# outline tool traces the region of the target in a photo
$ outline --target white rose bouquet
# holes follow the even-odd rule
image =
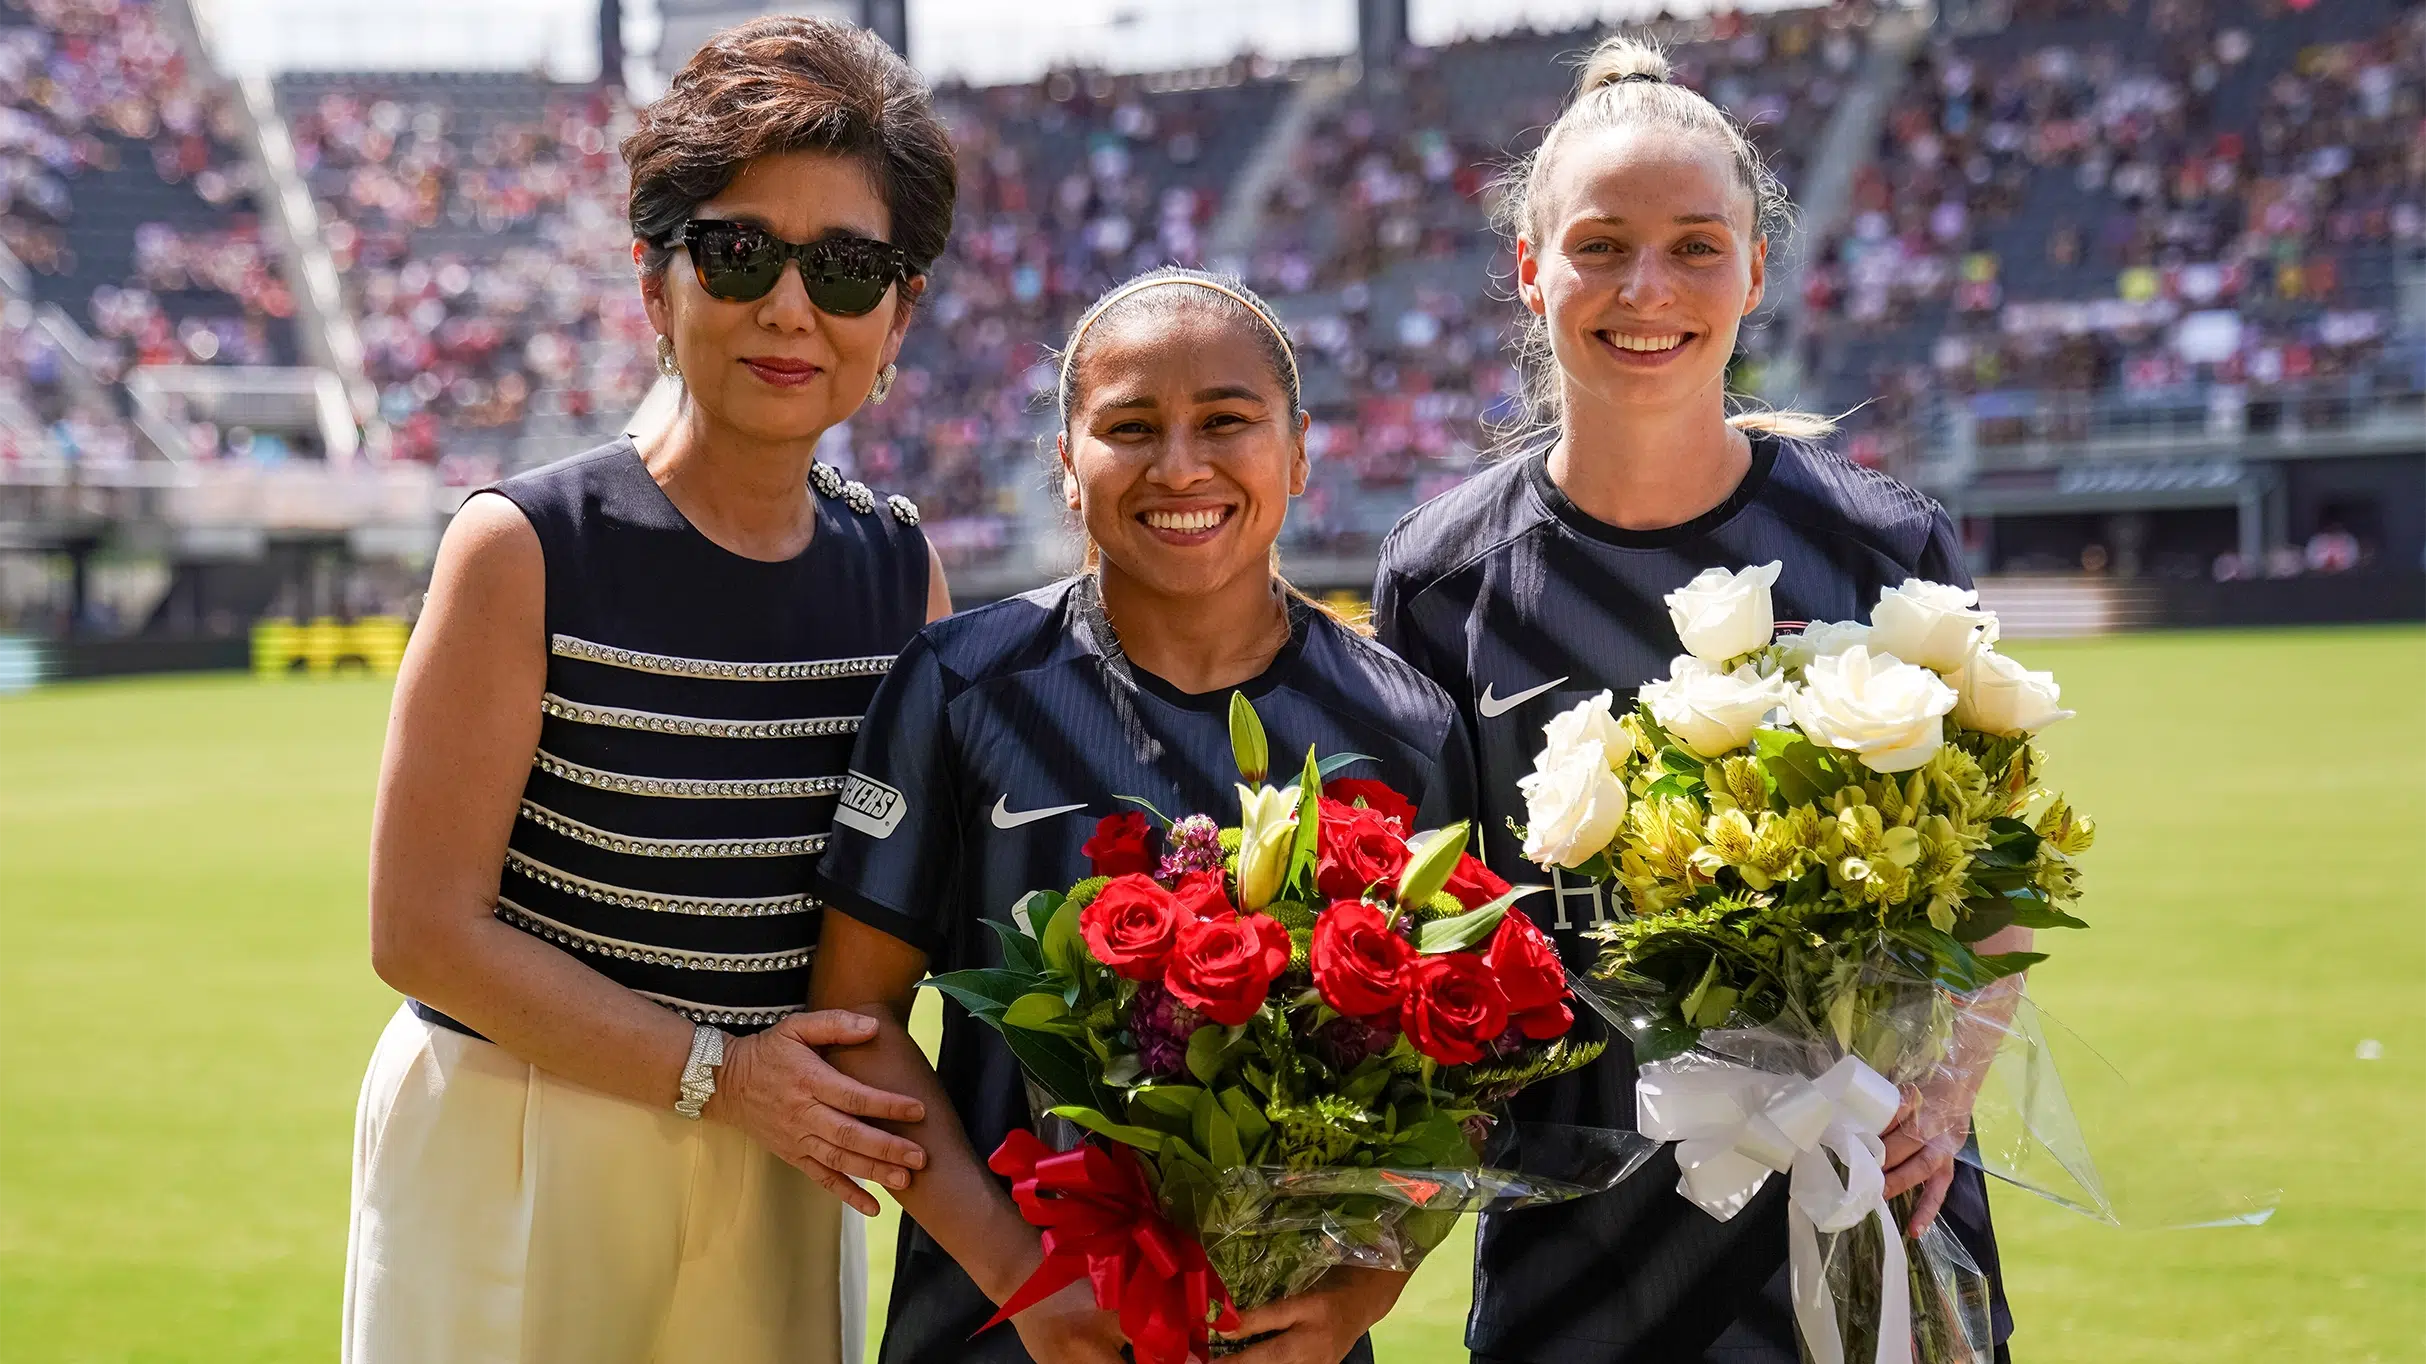
[[[1667,599],[1685,654],[1620,717],[1606,692],[1551,720],[1534,775],[1525,779],[1527,857],[1615,883],[1626,913],[1597,931],[1606,945],[1592,983],[1604,1014],[1634,1040],[1642,1132],[1679,1142],[1680,1192],[1722,1220],[1740,1211],[1771,1173],[1792,1173],[1789,1226],[1797,1315],[1806,1356],[1823,1364],[1989,1359],[1983,1298],[1962,1281],[1978,1272],[1941,1227],[1915,1244],[1882,1194],[1882,1138],[1916,1091],[1960,1093],[1963,1116],[2035,952],[1986,953],[1980,946],[2007,927],[2077,927],[2078,855],[2092,844],[2092,824],[2044,787],[2034,733],[2066,717],[2055,680],[1997,652],[1998,624],[1970,590],[1917,580],[1884,591],[1868,622],[1823,622],[1779,632],[1769,599],[1780,566],[1711,570]]]

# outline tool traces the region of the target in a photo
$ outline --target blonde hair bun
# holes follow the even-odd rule
[[[1616,35],[1604,39],[1592,52],[1584,65],[1581,86],[1582,93],[1588,93],[1633,79],[1662,84],[1672,83],[1672,67],[1666,56],[1654,45],[1630,36]]]

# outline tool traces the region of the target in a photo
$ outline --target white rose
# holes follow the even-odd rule
[[[1657,723],[1699,756],[1711,759],[1745,747],[1765,717],[1787,702],[1787,682],[1780,676],[1761,677],[1750,663],[1727,674],[1696,657],[1681,656],[1672,661],[1670,677],[1644,686],[1639,695]]]
[[[2076,714],[2060,707],[2060,689],[2050,672],[2033,672],[1989,647],[1976,649],[1955,679],[1960,697],[1951,714],[1958,724],[1994,735],[2013,737],[2036,732]]]
[[[1664,596],[1672,622],[1686,651],[1709,663],[1719,663],[1768,645],[1775,627],[1770,589],[1782,570],[1782,560],[1733,572],[1723,568],[1707,568],[1683,587]]]
[[[1870,645],[1872,628],[1860,622],[1814,622],[1804,627],[1800,634],[1786,637],[1783,641],[1786,665],[1801,669],[1817,658],[1833,656],[1857,645]]]
[[[1863,764],[1880,773],[1906,772],[1927,763],[1943,743],[1943,717],[1956,705],[1957,695],[1939,676],[1925,668],[1857,646],[1835,656],[1816,660],[1804,671],[1803,684],[1789,692],[1789,709],[1798,727],[1816,745],[1856,754]]]
[[[1873,654],[1882,654],[1943,673],[1959,670],[1975,644],[1994,641],[1995,615],[1976,609],[1977,592],[1918,579],[1908,579],[1899,587],[1884,589],[1872,614],[1869,647]]]
[[[1590,739],[1565,750],[1546,750],[1537,758],[1534,772],[1520,779],[1518,785],[1527,807],[1527,832],[1522,852],[1525,857],[1543,866],[1576,867],[1605,849],[1617,833],[1627,807],[1627,788],[1612,770],[1607,749],[1598,739]]]
[[[1587,741],[1597,740],[1603,744],[1613,768],[1622,766],[1634,747],[1634,734],[1612,715],[1613,693],[1604,691],[1560,713],[1548,722],[1544,730],[1547,751],[1561,755]]]

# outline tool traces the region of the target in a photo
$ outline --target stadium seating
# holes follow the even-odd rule
[[[2387,345],[2396,320],[2386,312],[2399,254],[2426,237],[2416,151],[2426,79],[2426,26],[2386,0],[2126,0],[2119,4],[2050,6],[1998,33],[1937,41],[1917,56],[1855,191],[1855,215],[1827,245],[1808,283],[1814,373],[1836,405],[1885,400],[1855,419],[1857,451],[1908,474],[1921,447],[1946,440],[1918,395],[1941,389],[1967,396],[1953,411],[1988,444],[2231,423],[2337,425],[2422,388],[2416,344]]]
[[[619,427],[648,389],[650,333],[633,286],[618,143],[629,114],[613,94],[512,74],[311,73],[280,78],[277,97],[361,331],[367,367],[399,458],[442,462],[452,483],[469,484],[564,453]]]
[[[296,302],[260,225],[254,172],[239,150],[231,89],[199,69],[148,0],[8,0],[0,9],[0,83],[10,94],[0,121],[0,242],[23,267],[32,302],[56,305],[99,345],[90,358],[106,380],[137,364],[293,364]],[[9,373],[22,424],[13,426],[12,447],[107,461],[129,457],[135,445],[112,401],[69,403],[57,381],[60,355],[20,317],[8,327]]]
[[[1917,46],[1874,0],[1653,23],[1680,77],[1734,114],[1798,201],[1844,204],[1801,243],[1804,264],[1744,330],[1737,387],[1798,375],[1803,405],[1852,411],[1844,446],[1855,458],[1927,484],[2005,462],[2078,461],[2090,441],[2163,443],[2238,433],[2355,430],[2389,413],[2426,421],[2426,20],[2415,0],[2001,0],[1948,4]],[[1288,548],[1354,567],[1404,508],[1467,477],[1517,418],[1508,251],[1487,220],[1496,180],[1556,116],[1599,29],[1507,32],[1411,49],[1390,69],[1241,58],[1215,68],[1141,76],[1061,69],[1026,83],[936,91],[960,155],[962,193],[953,241],[920,302],[893,397],[829,436],[828,459],[922,502],[926,533],[954,568],[1034,566],[1016,553],[1059,515],[1047,468],[1057,348],[1085,305],[1120,278],[1168,262],[1235,269],[1273,301],[1300,341],[1316,475],[1291,520]],[[621,142],[631,116],[619,93],[525,74],[320,72],[281,75],[273,91],[363,350],[387,457],[433,464],[458,489],[571,452],[621,429],[654,381],[649,328],[631,277]],[[300,302],[260,221],[262,194],[230,91],[203,76],[165,0],[0,0],[0,233],[31,291],[0,313],[0,463],[31,455],[120,464],[141,449],[116,381],[135,363],[295,363]],[[2203,548],[2188,572],[2293,572],[2346,558],[2324,512],[2301,513],[2330,542],[2316,555],[2279,542],[2235,565]],[[2022,568],[2078,566],[2079,528],[2000,540],[1997,562]],[[61,307],[98,344],[74,355],[35,304]],[[264,448],[197,424],[206,451],[266,456]],[[1876,129],[1841,112],[1884,108]]]

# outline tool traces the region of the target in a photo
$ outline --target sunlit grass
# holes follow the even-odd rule
[[[2426,903],[2418,876],[2426,830],[2426,734],[2419,725],[2426,631],[2389,629],[2229,635],[2162,635],[2021,648],[2033,666],[2056,668],[2082,718],[2050,735],[2059,781],[2102,821],[2086,934],[2052,936],[2033,994],[2128,1072],[2163,1131],[2139,1137],[2158,1157],[2200,1162],[2226,1187],[2283,1189],[2282,1212],[2264,1229],[2113,1232],[2017,1194],[1997,1203],[2024,1358],[2034,1361],[2411,1360],[2426,1348]],[[260,683],[233,677],[82,685],[0,702],[0,1356],[12,1360],[321,1361],[335,1353],[352,1111],[362,1065],[394,999],[367,970],[363,922],[364,841],[386,691],[370,682]],[[1438,1253],[1378,1337],[1386,1361],[1462,1361],[1467,1237]],[[872,1231],[880,1293],[894,1232],[890,1216]]]

